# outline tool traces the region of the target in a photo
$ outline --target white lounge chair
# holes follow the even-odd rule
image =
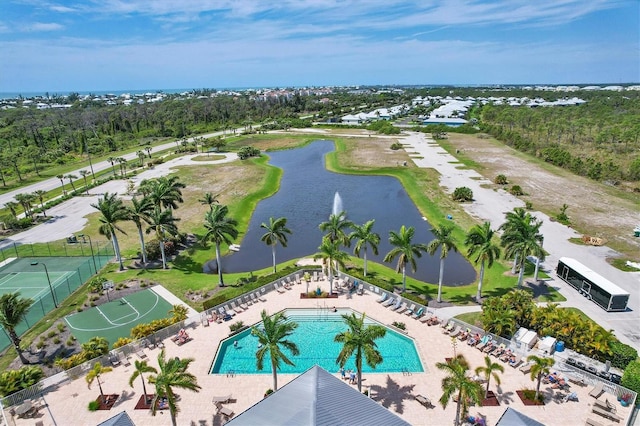
[[[375,301],[379,303],[380,303],[384,302],[387,298],[388,297],[388,293],[382,293],[382,296]]]
[[[281,293],[281,294],[286,292],[286,290],[282,288],[277,284],[279,283],[275,283],[274,286],[275,290],[279,293]]]
[[[412,318],[417,319],[421,319],[424,313],[424,307],[420,307],[416,312],[412,314]]]
[[[295,275],[295,280],[297,284],[301,284],[301,277],[299,273]]]
[[[394,311],[398,310],[402,305],[402,298],[398,298],[396,303],[394,305],[390,306],[391,310]]]
[[[413,315],[414,311],[416,307],[415,303],[412,303],[409,308],[405,311],[405,314],[408,316]]]
[[[231,302],[231,306],[233,310],[237,313],[240,313],[244,311],[243,309],[235,304],[235,302]]]
[[[267,301],[266,298],[265,298],[257,292],[255,293],[258,300],[262,302],[266,302]]]
[[[391,297],[386,300],[387,301],[382,302],[382,306],[387,307],[388,307],[395,303],[396,301],[395,297]]]
[[[408,304],[405,302],[403,302],[401,306],[394,311],[400,314],[405,312],[404,311],[408,309]]]
[[[228,402],[232,399],[232,395],[230,393],[229,395],[223,396],[214,396],[212,397],[212,401],[214,404],[217,403],[224,403]]]

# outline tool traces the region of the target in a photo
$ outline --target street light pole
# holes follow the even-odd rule
[[[31,266],[34,266],[41,265],[44,267],[48,283],[51,293],[55,308],[58,308],[58,304],[56,298],[50,278],[47,267],[44,263],[33,261],[35,262],[31,262]]]
[[[78,237],[80,237],[84,239],[85,237],[89,239],[90,248],[93,262],[94,266],[94,273],[98,274],[97,273],[97,267],[91,238],[89,235],[81,234],[79,234]]]

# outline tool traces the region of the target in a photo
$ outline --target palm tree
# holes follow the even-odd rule
[[[287,238],[286,234],[291,234],[291,230],[286,227],[287,218],[283,217],[277,218],[270,217],[269,224],[263,223],[259,226],[267,231],[261,236],[261,241],[270,246],[272,250],[273,273],[276,273],[276,247],[279,242],[283,247],[287,247]]]
[[[46,191],[40,189],[35,191],[31,194],[31,195],[39,200],[41,209],[43,213],[43,215],[46,219],[46,212],[44,206],[44,196],[47,194]]]
[[[494,262],[500,255],[500,247],[493,243],[494,232],[491,228],[490,222],[486,221],[481,225],[477,225],[471,228],[467,234],[464,244],[468,247],[468,257],[475,256],[473,260],[476,265],[480,262],[480,269],[476,300],[479,304],[481,300],[481,294],[484,277],[485,267],[485,263],[488,268],[491,268]]]
[[[138,150],[136,153],[136,154],[140,161],[140,167],[143,167],[144,165],[145,154],[144,153],[142,150]]]
[[[219,284],[222,288],[224,285],[221,260],[220,247],[221,243],[230,244],[238,237],[238,232],[237,228],[238,223],[235,219],[227,217],[228,209],[227,205],[215,205],[214,208],[205,214],[205,227],[207,231],[201,240],[205,243],[210,240],[215,243],[216,251],[216,259],[219,278]]]
[[[134,371],[130,377],[129,382],[130,387],[133,387],[133,383],[138,376],[140,376],[143,386],[143,394],[145,399],[145,403],[149,405],[149,399],[147,398],[147,394],[145,382],[143,374],[146,373],[156,373],[157,375],[157,370],[153,367],[148,365],[147,361],[141,360],[143,361],[135,360],[134,367]]]
[[[531,355],[527,357],[527,361],[531,363],[531,367],[530,376],[532,381],[537,380],[537,384],[536,391],[534,398],[537,402],[540,386],[542,378],[550,373],[550,369],[555,363],[554,359],[545,357],[539,357],[535,355]]]
[[[219,203],[219,193],[218,195],[214,195],[210,192],[206,192],[203,197],[203,198],[198,200],[201,204],[209,206],[210,210],[213,209],[213,205]]]
[[[435,364],[437,368],[446,372],[447,376],[442,381],[443,394],[439,401],[443,408],[446,408],[453,395],[457,393],[457,398],[456,415],[454,423],[456,426],[460,424],[460,420],[466,409],[468,401],[478,404],[481,402],[483,389],[480,383],[467,376],[469,365],[463,355],[457,355],[457,357],[451,359],[446,362],[439,362]]]
[[[295,321],[289,321],[283,312],[279,312],[270,317],[264,309],[261,313],[263,328],[253,326],[250,333],[257,338],[260,345],[256,353],[256,365],[258,370],[263,370],[265,358],[268,354],[270,359],[273,378],[274,391],[278,389],[277,380],[277,372],[282,362],[288,365],[294,365],[281,348],[285,349],[295,356],[299,355],[299,350],[296,344],[287,338],[293,334],[298,325]]]
[[[159,373],[148,377],[149,383],[154,384],[156,389],[155,395],[151,405],[151,411],[153,416],[157,414],[158,401],[162,398],[166,398],[173,426],[177,426],[176,416],[179,410],[175,393],[173,388],[185,389],[197,392],[202,388],[197,383],[197,377],[187,371],[188,367],[195,360],[191,358],[182,359],[177,357],[172,357],[167,360],[165,356],[165,351],[163,348],[158,356]]]
[[[64,184],[64,176],[63,174],[59,174],[55,176],[60,180],[63,193],[63,195],[66,195],[66,192]]]
[[[370,220],[360,226],[353,224],[352,227],[355,230],[348,236],[350,240],[356,239],[356,243],[354,247],[354,254],[359,257],[361,249],[363,250],[364,266],[364,276],[367,277],[367,248],[370,247],[374,255],[378,255],[378,245],[380,242],[380,235],[371,230],[376,220]]]
[[[163,269],[167,269],[167,266],[165,250],[165,236],[168,234],[172,236],[177,234],[178,230],[175,222],[179,220],[173,216],[172,210],[167,210],[161,211],[157,206],[147,213],[147,216],[145,220],[149,225],[146,230],[147,235],[148,233],[155,232],[158,241],[161,254]]]
[[[380,325],[365,325],[365,315],[363,312],[360,318],[354,312],[349,315],[343,313],[342,318],[349,329],[336,335],[333,341],[344,344],[336,360],[340,367],[344,367],[351,357],[355,355],[355,361],[358,381],[357,379],[358,390],[361,391],[362,375],[362,368],[363,356],[368,366],[374,369],[379,364],[384,360],[381,354],[378,350],[375,341],[382,338],[386,335],[386,328]]]
[[[323,259],[324,263],[327,265],[330,289],[329,293],[332,294],[333,272],[334,265],[336,264],[344,268],[345,266],[345,261],[348,260],[349,256],[346,252],[340,250],[339,243],[330,241],[328,238],[323,238],[322,242],[318,250],[319,250],[313,257],[314,261],[318,259]]]
[[[140,186],[140,191],[146,196],[150,198],[155,206],[161,208],[178,209],[178,203],[183,202],[182,193],[181,189],[187,186],[180,182],[178,176],[172,176],[170,177],[164,177],[143,181]]]
[[[398,257],[396,268],[396,272],[402,272],[403,293],[406,291],[406,265],[410,264],[414,274],[417,268],[416,259],[422,257],[422,252],[426,252],[428,249],[426,245],[421,243],[411,243],[415,233],[414,227],[406,227],[402,225],[398,233],[390,230],[389,237],[389,241],[395,247],[387,253],[383,260],[385,262],[393,262],[396,257]]]
[[[131,204],[128,208],[129,214],[129,219],[134,222],[138,230],[141,247],[141,255],[143,264],[147,264],[147,258],[142,222],[148,222],[149,214],[153,210],[153,206],[150,200],[144,197],[139,201],[135,196],[131,199]]]
[[[89,171],[85,170],[80,170],[79,173],[82,177],[84,181],[85,191],[86,189],[86,194],[89,195],[88,189],[89,191],[89,189],[87,181],[87,176],[91,174]]]
[[[121,176],[122,178],[126,177],[126,169],[127,161],[126,159],[122,157],[119,157],[115,159],[118,163],[120,168]]]
[[[116,177],[115,162],[116,164],[117,160],[115,157],[108,157],[107,160],[112,166],[112,170],[114,178]]]
[[[501,227],[504,231],[501,238],[501,243],[505,250],[505,258],[518,257],[518,265],[520,269],[518,279],[518,287],[522,285],[524,274],[524,269],[527,256],[532,255],[540,259],[544,259],[545,252],[542,248],[543,235],[539,232],[542,222],[527,212],[523,218],[514,219],[511,223],[508,221]]]
[[[346,213],[343,211],[338,214],[331,214],[328,221],[323,222],[319,225],[319,229],[324,232],[326,232],[325,238],[330,240],[332,242],[337,242],[348,247],[350,244],[350,240],[346,230],[353,226],[353,222],[346,219]]]
[[[512,212],[507,212],[505,216],[506,221],[499,228],[499,230],[503,231],[503,235],[509,233],[516,232],[522,227],[522,223],[528,223],[530,215],[524,208],[520,207],[515,207]],[[518,264],[518,253],[515,253],[514,259],[511,272],[513,274],[515,274]],[[502,241],[503,237],[501,237],[501,244],[504,245]]]
[[[145,146],[145,151],[146,151],[148,156],[150,157],[148,158],[152,158],[151,154],[152,148],[151,146],[147,146],[146,148]]]
[[[106,191],[104,196],[98,200],[98,204],[91,204],[91,206],[97,209],[102,214],[99,220],[101,224],[99,231],[100,234],[112,239],[113,244],[116,257],[119,262],[119,271],[124,270],[123,260],[120,251],[117,237],[116,230],[126,235],[126,232],[118,226],[117,222],[129,220],[129,213],[122,200],[118,197],[116,193],[110,194]]]
[[[433,233],[434,237],[427,246],[427,250],[430,255],[434,255],[439,248],[441,250],[440,259],[440,264],[437,301],[439,304],[442,300],[441,295],[444,270],[444,262],[450,251],[459,252],[452,234],[453,227],[444,225],[440,225],[436,228],[432,228],[431,231]]]
[[[492,362],[492,360],[489,356],[485,356],[485,365],[483,366],[477,367],[475,371],[477,375],[481,374],[485,376],[487,382],[484,397],[485,400],[488,396],[491,376],[499,386],[501,382],[500,378],[497,372],[504,373],[504,368],[501,364]]]
[[[17,202],[13,201],[9,201],[5,203],[5,207],[9,209],[13,217],[17,220],[17,208],[19,205]]]
[[[31,194],[21,193],[14,195],[15,200],[22,206],[24,211],[25,217],[30,217],[32,216],[31,211],[31,204],[34,198],[35,197]]]
[[[69,174],[65,176],[69,181],[72,187],[72,189],[75,193],[76,189],[75,186],[73,182],[73,179],[77,179],[77,176],[73,174]]]
[[[90,369],[85,378],[88,384],[89,390],[94,380],[96,380],[99,387],[101,397],[102,397],[104,401],[104,394],[101,386],[100,377],[101,375],[113,371],[112,367],[104,366],[99,362],[96,362],[91,370]]]
[[[16,327],[25,317],[33,303],[33,300],[21,297],[19,292],[7,293],[0,296],[0,326],[2,326],[8,335],[23,364],[27,364],[28,362],[24,356],[20,346],[21,340],[16,331]]]

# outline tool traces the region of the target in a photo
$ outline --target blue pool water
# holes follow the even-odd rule
[[[336,313],[310,309],[290,309],[285,312],[288,318],[299,324],[290,339],[297,344],[300,354],[296,357],[285,350],[285,354],[296,365],[290,366],[282,363],[279,373],[302,373],[316,364],[330,372],[337,372],[339,368],[336,359],[343,345],[333,341],[335,335],[347,329],[340,314],[350,314],[352,310],[340,310]],[[237,374],[271,374],[270,360],[266,359],[263,370],[258,371],[256,365],[256,352],[258,348],[258,342],[249,329],[221,342],[211,368],[211,374],[226,374],[230,372]],[[384,360],[373,370],[363,361],[363,372],[424,372],[423,367],[412,339],[388,328],[385,337],[375,341]],[[352,358],[345,366],[345,369],[355,369],[355,362]],[[366,318],[367,323],[378,324],[373,320]]]

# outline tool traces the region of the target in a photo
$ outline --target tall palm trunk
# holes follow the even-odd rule
[[[459,390],[458,397],[457,406],[456,404],[456,409],[455,426],[456,426],[460,425],[461,409],[463,401],[462,400],[462,390]]]
[[[479,303],[481,299],[481,292],[483,283],[485,267],[485,264],[484,259],[481,263],[481,267],[480,268],[478,285],[477,290],[476,301]]]
[[[357,381],[358,391],[362,393],[362,352],[360,348],[359,347],[356,353],[356,359],[357,377]]]
[[[519,259],[519,255],[517,253],[514,258],[514,260],[511,271],[512,274],[515,274]]]
[[[144,264],[148,263],[147,262],[146,248],[144,238],[143,230],[141,224],[137,224],[137,225],[141,247],[141,253],[143,265]]]
[[[438,286],[438,291],[437,302],[440,303],[442,302],[441,294],[442,292],[442,288],[444,269],[444,258],[441,258],[440,263],[439,277]]]
[[[123,260],[121,255],[118,241],[117,237],[115,233],[115,228],[112,233],[112,240],[115,252],[116,258],[118,260],[119,264],[119,271],[123,271],[124,269]]]
[[[220,247],[219,243],[216,243],[216,258],[218,271],[219,281],[219,285],[220,287],[224,287],[224,283],[223,279],[222,268],[221,262]]]
[[[518,287],[521,287],[523,282],[524,270],[525,269],[524,258],[520,259],[522,260],[520,267],[518,278]]]
[[[367,274],[367,249],[365,245],[364,250],[363,256],[364,262],[364,275],[366,278]]]
[[[276,267],[276,245],[274,244],[272,244],[272,253],[273,269],[273,273],[275,273],[277,272]]]
[[[276,360],[272,358],[271,363],[274,388],[274,392],[278,390],[277,377],[277,367],[275,361]]]
[[[534,282],[538,283],[538,278],[540,263],[540,258],[538,257],[536,257],[536,261],[534,273]]]
[[[19,337],[14,329],[10,329],[9,332],[9,336],[19,357],[23,365],[29,364],[29,361],[25,358],[22,350],[20,346],[21,341]]]
[[[402,277],[403,289],[403,293],[406,292],[406,267],[407,266],[403,265],[402,270]]]
[[[162,263],[163,269],[167,269],[166,258],[165,247],[163,238],[160,238],[159,240],[159,244],[161,253]]]

